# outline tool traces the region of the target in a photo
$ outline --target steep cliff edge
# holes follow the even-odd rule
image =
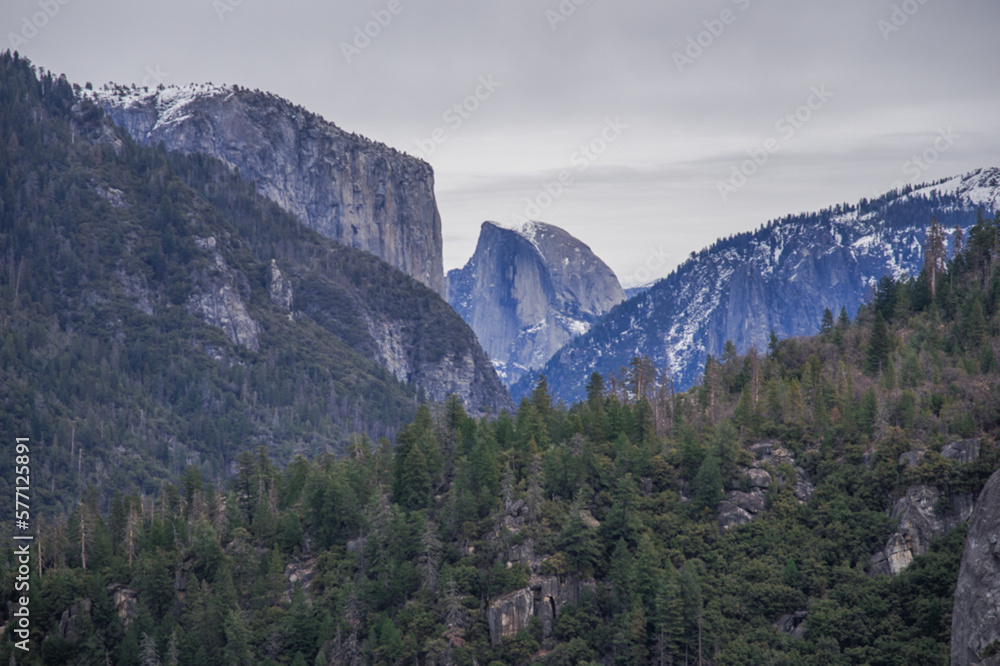
[[[152,145],[162,142],[167,149],[213,156],[234,167],[263,194],[320,234],[345,245],[370,252],[439,293],[444,294],[441,223],[435,199],[432,167],[424,162],[341,129],[319,117],[277,96],[238,87],[192,85],[149,90],[114,86],[86,93],[119,125],[141,143]]]
[[[490,222],[484,222],[474,255],[465,267],[448,273],[448,300],[476,333],[481,344],[494,361],[506,382],[514,383],[527,371],[542,367],[556,351],[573,338],[585,332],[602,316],[626,298],[614,273],[583,243],[559,227],[539,222],[530,222],[518,229],[507,229]]]
[[[987,483],[980,495],[971,519],[954,598],[952,621],[951,650],[952,666],[1000,666],[1000,472],[995,472]]]

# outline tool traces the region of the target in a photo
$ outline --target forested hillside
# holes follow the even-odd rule
[[[38,499],[48,510],[69,511],[91,485],[106,499],[116,490],[150,492],[192,465],[207,479],[227,478],[239,452],[265,445],[275,459],[287,462],[294,453],[343,452],[354,433],[389,436],[413,417],[419,400],[460,393],[472,410],[495,411],[511,401],[470,330],[437,294],[369,254],[325,240],[267,200],[218,160],[138,146],[87,99],[80,101],[65,78],[37,72],[27,61],[7,53],[0,55],[0,428],[11,436],[31,437],[37,453]],[[6,459],[0,490],[7,492],[11,460]]]
[[[144,495],[140,487],[103,502],[93,490],[63,516],[40,524],[31,589],[40,590],[32,614],[36,651],[20,663],[75,664],[553,664],[947,664],[952,599],[964,538],[964,526],[942,534],[894,576],[872,575],[872,560],[896,528],[887,511],[916,487],[943,498],[932,510],[947,515],[953,497],[976,494],[1000,462],[995,439],[1000,418],[1000,270],[997,220],[980,219],[958,255],[947,257],[939,227],[930,227],[927,269],[915,279],[883,280],[873,300],[856,315],[825,313],[819,337],[772,341],[769,349],[710,360],[700,385],[675,395],[646,358],[613,377],[590,376],[587,400],[568,407],[553,402],[542,380],[513,416],[473,420],[454,399],[433,410],[423,405],[394,441],[358,439],[343,456],[297,457],[282,470],[264,449],[239,456],[235,481],[220,488],[190,466],[176,483]],[[952,455],[958,440],[977,443],[965,459]],[[10,659],[10,640],[0,646],[0,662]]]

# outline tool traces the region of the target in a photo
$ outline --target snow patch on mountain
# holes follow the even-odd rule
[[[883,195],[876,199],[841,205],[815,213],[785,217],[749,232],[722,240],[697,253],[666,278],[628,300],[557,353],[542,371],[548,376],[554,395],[569,402],[583,398],[586,379],[595,371],[605,375],[625,365],[637,354],[650,356],[659,367],[671,370],[677,388],[688,388],[700,378],[706,354],[720,354],[727,340],[732,340],[742,353],[753,347],[764,350],[771,330],[784,337],[816,333],[824,308],[837,313],[844,307],[851,316],[870,296],[872,287],[886,274],[896,278],[917,273],[922,268],[924,239],[931,216],[937,217],[947,231],[949,252],[956,226],[966,231],[975,223],[978,208],[990,215],[1000,205],[1000,169],[991,168]],[[530,388],[533,377],[527,377],[511,388],[516,398]]]

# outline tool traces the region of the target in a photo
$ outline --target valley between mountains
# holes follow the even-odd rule
[[[528,664],[1000,664],[998,534],[1000,519],[1000,170],[994,166],[810,213],[787,215],[693,253],[666,278],[627,292],[597,252],[565,229],[539,220],[511,228],[484,220],[476,249],[464,266],[444,273],[442,227],[430,164],[338,126],[272,93],[231,86],[80,86],[8,52],[0,54],[0,431],[31,442],[32,516],[28,565],[8,549],[1,555],[0,662],[85,665]],[[0,458],[0,496],[15,496],[15,455]]]

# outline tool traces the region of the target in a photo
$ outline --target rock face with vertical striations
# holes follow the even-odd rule
[[[951,641],[951,662],[953,666],[1000,666],[1000,472],[995,472],[989,480],[980,495],[971,518],[954,598]]]
[[[236,87],[204,85],[193,85],[156,90],[114,87],[84,93],[92,97],[110,117],[140,143],[154,145],[162,142],[167,149],[211,155],[234,167],[262,193],[320,234],[350,247],[368,251],[443,295],[444,291],[441,224],[434,194],[433,171],[427,163],[343,130],[317,116],[274,95]]]
[[[474,255],[463,268],[448,273],[448,301],[472,328],[506,382],[514,383],[527,371],[542,367],[557,350],[576,336],[586,332],[596,321],[624,299],[625,295],[614,273],[583,243],[559,227],[539,222],[530,222],[518,229],[507,229],[490,222],[484,222]]]

